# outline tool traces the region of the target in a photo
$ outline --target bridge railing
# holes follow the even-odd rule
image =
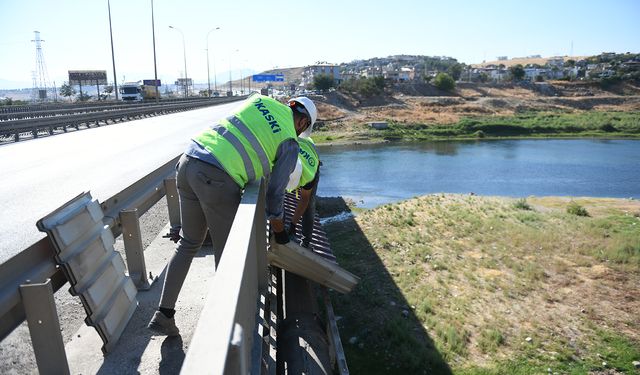
[[[35,300],[27,301],[25,296],[21,291],[25,287],[36,284],[50,286],[53,294],[68,282],[61,269],[55,262],[53,246],[48,238],[43,238],[0,265],[0,341],[5,339],[14,329],[24,322],[27,317],[26,307],[30,305],[45,309],[56,308],[45,301]],[[175,165],[179,157],[177,156],[119,193],[100,204],[105,215],[103,221],[117,238],[125,229],[130,233],[139,230],[137,219],[163,197],[167,195],[170,221],[172,225],[179,225],[179,213],[177,193],[175,187]],[[140,289],[144,289],[146,281],[144,266],[144,256],[140,248],[125,246],[129,275],[139,275],[139,279],[131,278]],[[32,331],[32,343],[38,366],[43,373],[42,366],[47,366],[47,363],[42,363],[43,357],[55,361],[50,355],[51,349],[48,341],[35,339]],[[133,211],[137,213],[136,220],[121,220]],[[53,368],[60,368],[56,363],[48,363]],[[61,332],[58,326],[52,331]],[[53,319],[54,325],[58,325],[57,319]],[[30,332],[38,327],[30,327]]]
[[[267,320],[264,314],[264,306],[260,305],[267,300],[268,276],[268,266],[266,254],[267,232],[265,213],[265,189],[264,180],[259,184],[249,185],[246,189],[236,215],[220,262],[191,342],[181,372],[189,374],[260,374],[260,369],[264,339],[269,337],[269,327],[265,324],[258,324]],[[275,362],[267,365],[275,372]]]
[[[265,187],[262,181],[247,187],[235,217],[227,243],[204,307],[183,365],[182,373],[214,373],[221,374],[248,373],[260,373],[260,368],[263,348],[268,348],[264,339],[269,338],[270,330],[260,312],[264,312],[269,275],[266,255],[267,235],[265,212]],[[27,301],[21,291],[26,285],[41,284],[51,285],[50,296],[67,283],[67,279],[53,258],[55,253],[49,238],[44,238],[0,265],[0,341],[28,318],[29,304],[36,308],[51,308],[55,317],[55,306],[44,306],[45,301],[33,300]],[[139,229],[136,219],[166,195],[168,203],[170,225],[179,225],[179,211],[175,181],[175,171],[176,157],[140,180],[100,204],[104,214],[103,223],[110,227],[114,237]],[[32,344],[40,372],[49,372],[53,369],[68,370],[63,347],[56,352],[51,350],[51,339],[39,339],[32,331]],[[148,288],[143,251],[135,246],[129,248],[125,240],[125,249],[129,274],[139,289]],[[53,319],[54,326],[49,325],[48,332],[60,332],[57,319]],[[132,211],[137,213],[133,224],[127,218]]]

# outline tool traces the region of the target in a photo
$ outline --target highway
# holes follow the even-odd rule
[[[0,264],[45,236],[36,229],[36,221],[84,191],[90,191],[95,199],[102,201],[114,195],[179,154],[184,150],[193,135],[229,113],[239,103],[230,103],[211,107],[122,123],[8,144],[0,146],[0,169],[2,176],[0,187]]]

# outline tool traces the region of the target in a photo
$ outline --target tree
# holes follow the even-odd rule
[[[113,92],[114,87],[112,86],[114,85],[106,85],[105,87],[104,85],[103,92],[105,93],[110,97]]]
[[[62,84],[60,88],[60,95],[65,96],[63,97],[72,97],[73,96],[76,94],[76,91],[72,86],[65,82],[65,83]],[[70,98],[70,100],[71,102],[71,98]]]
[[[334,87],[334,80],[331,75],[325,74],[319,74],[314,76],[313,83],[313,87],[318,90],[323,91],[327,90],[333,87]]]
[[[448,72],[450,76],[455,80],[453,81],[458,81],[462,73],[463,69],[463,68],[462,64],[457,63],[452,65],[448,68]]]
[[[512,79],[518,81],[523,79],[525,75],[525,72],[523,67],[520,63],[516,65],[509,68],[510,74],[511,72]]]
[[[340,84],[340,89],[344,91],[349,92],[356,93],[365,97],[370,97],[384,93],[385,82],[382,76],[367,78],[361,78],[349,80],[345,81]]]
[[[448,91],[452,91],[455,87],[455,82],[454,80],[449,74],[445,73],[438,73],[433,81],[433,84],[438,88],[442,90]]]
[[[91,99],[93,97],[85,92],[81,92],[78,96],[78,100],[81,101],[87,101]]]

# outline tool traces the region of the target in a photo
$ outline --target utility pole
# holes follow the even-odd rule
[[[109,20],[110,38],[111,42],[112,62],[113,67],[114,85],[114,89],[116,97],[116,101],[119,101],[118,94],[117,79],[115,63],[114,51],[113,42],[112,30],[111,19],[110,5],[110,1],[108,0],[108,10]]]
[[[36,69],[34,77],[34,85],[32,95],[32,101],[45,101],[47,97],[48,74],[42,50],[41,42],[45,41],[40,39],[40,31],[34,31],[35,37],[33,41],[36,45]]]
[[[208,96],[211,97],[211,89],[209,71],[209,41],[208,43],[209,34],[213,31],[218,30],[221,28],[219,27],[215,27],[215,28],[210,30],[207,34],[206,41],[207,46],[206,50],[207,54],[207,67],[208,87]],[[214,80],[215,82],[215,60],[214,62]],[[215,89],[217,92],[217,88],[216,86],[214,82],[214,84]]]
[[[160,102],[159,101],[159,90],[158,83],[157,70],[156,59],[155,38],[154,16],[154,11],[153,0],[151,0],[151,4],[152,26],[153,45],[154,61],[154,77],[155,81],[154,83],[155,89],[156,103]]]
[[[183,52],[184,58],[185,78],[184,86],[185,88],[185,98],[189,97],[188,96],[188,86],[189,88],[188,81],[187,67],[186,58],[186,49],[184,36],[183,32],[179,29],[175,27],[171,26],[169,26],[169,28],[174,29],[181,33],[183,42]]]

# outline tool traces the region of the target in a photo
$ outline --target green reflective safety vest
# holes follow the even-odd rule
[[[299,148],[299,153],[298,157],[302,164],[302,173],[300,179],[299,186],[301,187],[306,185],[314,179],[319,167],[319,157],[313,141],[311,138],[298,138]]]
[[[197,136],[194,140],[215,157],[226,171],[242,189],[247,183],[269,175],[274,165],[278,148],[282,142],[291,139],[297,139],[292,112],[289,107],[269,97],[260,95],[253,95],[246,100],[232,115],[221,121]]]

